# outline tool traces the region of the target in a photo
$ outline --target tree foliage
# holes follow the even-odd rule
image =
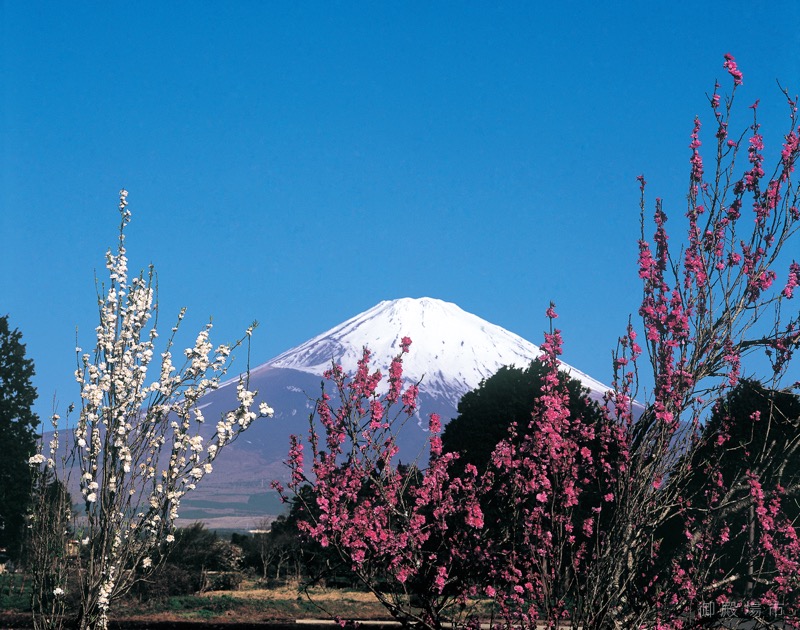
[[[0,459],[0,545],[12,559],[17,559],[20,554],[24,531],[24,519],[28,508],[31,473],[28,460],[36,451],[36,428],[39,421],[32,408],[38,394],[32,383],[35,368],[32,359],[27,358],[21,332],[10,328],[8,315],[0,317],[0,448],[2,452]]]
[[[484,471],[490,463],[492,453],[498,443],[507,438],[512,425],[519,427],[527,426],[544,387],[547,374],[547,364],[538,358],[524,368],[513,366],[503,366],[493,375],[481,382],[478,387],[464,394],[458,405],[458,415],[446,425],[442,434],[442,448],[445,453],[459,453],[459,458],[454,464],[454,470],[462,470],[467,463],[473,464],[479,471]],[[569,399],[568,411],[571,420],[582,418],[599,422],[603,416],[602,408],[588,397],[588,391],[579,381],[562,371],[559,378],[567,388]]]

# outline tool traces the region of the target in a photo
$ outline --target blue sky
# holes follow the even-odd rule
[[[161,322],[170,326],[180,306],[188,306],[187,337],[213,315],[216,341],[232,341],[254,318],[262,322],[251,352],[256,365],[386,298],[431,296],[444,299],[540,344],[549,299],[556,301],[565,338],[565,360],[603,381],[610,377],[610,353],[639,297],[635,263],[638,232],[638,174],[645,173],[651,196],[661,195],[674,218],[682,214],[688,177],[689,139],[694,114],[710,119],[705,97],[717,78],[729,89],[722,54],[732,52],[744,74],[742,105],[761,97],[761,118],[768,141],[785,131],[785,104],[775,80],[800,93],[800,3],[794,2],[635,3],[277,2],[64,3],[0,2],[1,63],[0,309],[21,332],[36,366],[41,416],[78,398],[72,376],[76,326],[81,346],[91,347],[96,319],[94,274],[102,275],[105,249],[115,242],[117,191],[126,186],[134,217],[127,238],[134,269],[154,263],[159,275]]]

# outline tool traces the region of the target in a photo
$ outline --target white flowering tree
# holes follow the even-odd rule
[[[79,629],[106,628],[110,603],[128,591],[135,582],[150,575],[163,559],[165,544],[171,543],[182,497],[212,472],[215,457],[258,417],[273,414],[265,402],[253,411],[255,393],[248,390],[248,376],[240,377],[237,389],[238,406],[221,417],[207,440],[200,434],[205,420],[197,402],[202,396],[218,387],[229,366],[233,348],[248,342],[255,323],[236,344],[213,347],[209,339],[210,323],[198,333],[194,346],[185,350],[178,364],[172,348],[184,311],[180,313],[162,352],[156,355],[157,311],[153,268],[129,280],[124,231],[131,218],[125,190],[121,190],[119,208],[121,219],[117,252],[107,252],[108,285],[98,289],[100,323],[96,329],[96,346],[89,354],[77,348],[78,366],[74,376],[81,387],[81,403],[76,425],[61,460],[65,465],[58,465],[58,432],[49,444],[49,457],[40,452],[30,462],[67,487],[70,471],[81,476],[71,487],[79,489],[83,512],[75,520],[75,539],[80,541],[79,570],[73,583],[80,592]],[[62,622],[45,613],[54,609],[51,605],[37,612],[37,626],[45,627]],[[39,582],[51,584],[52,566],[45,562],[39,568]],[[53,597],[65,597],[68,585],[52,585]],[[155,361],[156,379],[148,378]],[[36,531],[36,513],[31,528]]]

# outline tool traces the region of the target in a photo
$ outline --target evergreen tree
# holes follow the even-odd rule
[[[465,394],[460,401],[458,407],[459,415],[447,424],[442,435],[443,452],[459,452],[459,459],[453,463],[454,470],[461,472],[466,464],[473,464],[481,472],[485,470],[495,446],[509,435],[509,429],[513,423],[523,429],[530,421],[536,400],[541,393],[547,368],[541,361],[535,360],[526,368],[503,366],[494,375],[482,381],[477,388]],[[566,381],[570,402],[570,417],[574,420],[580,417],[590,418],[599,423],[602,417],[602,412],[596,403],[588,397],[588,391],[578,380],[561,371],[560,376]]]
[[[21,341],[22,334],[17,330],[10,330],[8,315],[0,317],[0,450],[2,454],[0,458],[0,545],[12,559],[18,558],[21,548],[24,520],[29,498],[31,475],[28,459],[35,453],[37,417],[31,408],[38,394],[31,381],[34,374],[33,361],[25,357],[25,346]]]

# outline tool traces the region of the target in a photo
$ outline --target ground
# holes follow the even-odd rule
[[[307,596],[295,585],[268,589],[258,588],[253,584],[246,585],[237,591],[221,591],[178,597],[171,597],[157,605],[144,602],[125,602],[115,607],[112,614],[113,626],[122,629],[190,628],[201,623],[204,629],[232,626],[239,630],[266,623],[272,625],[293,624],[298,620],[323,620],[327,623],[332,618],[368,620],[389,620],[388,614],[372,594],[349,589],[327,589],[316,587],[310,589]],[[31,627],[30,616],[19,612],[0,610],[0,629]]]

